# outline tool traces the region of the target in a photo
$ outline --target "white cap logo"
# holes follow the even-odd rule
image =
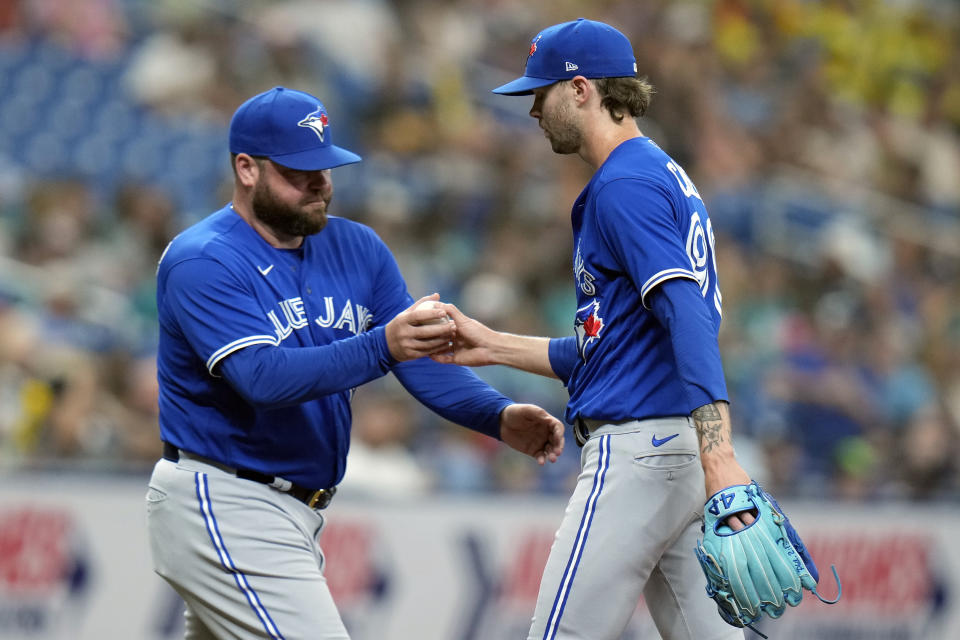
[[[565,67],[566,71],[574,71],[579,69],[578,65],[574,63],[567,61],[565,63]]]
[[[328,123],[328,118],[327,114],[320,111],[318,108],[317,110],[310,114],[298,123],[299,126],[311,129],[316,133],[322,142],[324,139],[324,129]]]

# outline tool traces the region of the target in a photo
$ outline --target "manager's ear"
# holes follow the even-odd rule
[[[255,185],[259,177],[262,167],[259,161],[255,158],[245,153],[238,153],[233,160],[234,164],[234,169],[238,182],[246,187],[251,188]]]

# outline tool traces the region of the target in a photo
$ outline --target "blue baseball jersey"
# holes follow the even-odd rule
[[[573,205],[574,267],[577,302],[575,325],[577,353],[567,384],[570,397],[565,418],[572,423],[577,415],[597,419],[617,420],[683,415],[690,413],[671,338],[650,310],[649,295],[659,284],[674,278],[692,279],[699,287],[716,335],[721,322],[721,295],[718,285],[712,226],[703,201],[685,171],[650,139],[642,136],[620,144],[596,172]],[[714,400],[727,399],[722,373],[713,372],[710,379],[697,382],[713,392]],[[716,341],[711,345],[697,345],[717,349]]]
[[[160,429],[162,439],[180,448],[236,468],[250,469],[316,488],[332,486],[342,479],[349,445],[351,388],[393,370],[413,394],[436,411],[457,404],[450,418],[467,425],[493,421],[485,432],[496,436],[500,411],[510,401],[486,386],[468,369],[438,364],[426,359],[398,364],[390,357],[383,326],[413,302],[391,253],[375,233],[364,225],[331,215],[323,231],[305,238],[299,250],[274,249],[228,205],[183,232],[172,241],[159,262],[157,296],[160,328],[158,358]],[[317,347],[316,375],[326,377],[324,392],[258,407],[247,400],[223,377],[220,364],[234,352],[262,345],[277,347]],[[314,370],[288,371],[290,380],[312,378]]]

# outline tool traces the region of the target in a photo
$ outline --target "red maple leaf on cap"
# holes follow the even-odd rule
[[[536,52],[537,48],[537,43],[541,38],[543,34],[539,34],[532,42],[529,50],[528,57],[532,56]]]

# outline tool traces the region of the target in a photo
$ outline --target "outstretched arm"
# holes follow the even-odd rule
[[[430,357],[437,362],[469,366],[504,365],[547,377],[558,378],[551,365],[549,354],[549,338],[542,337],[524,336],[495,331],[478,321],[463,314],[455,305],[443,303],[443,307],[456,326],[456,332],[452,351],[437,353]]]

